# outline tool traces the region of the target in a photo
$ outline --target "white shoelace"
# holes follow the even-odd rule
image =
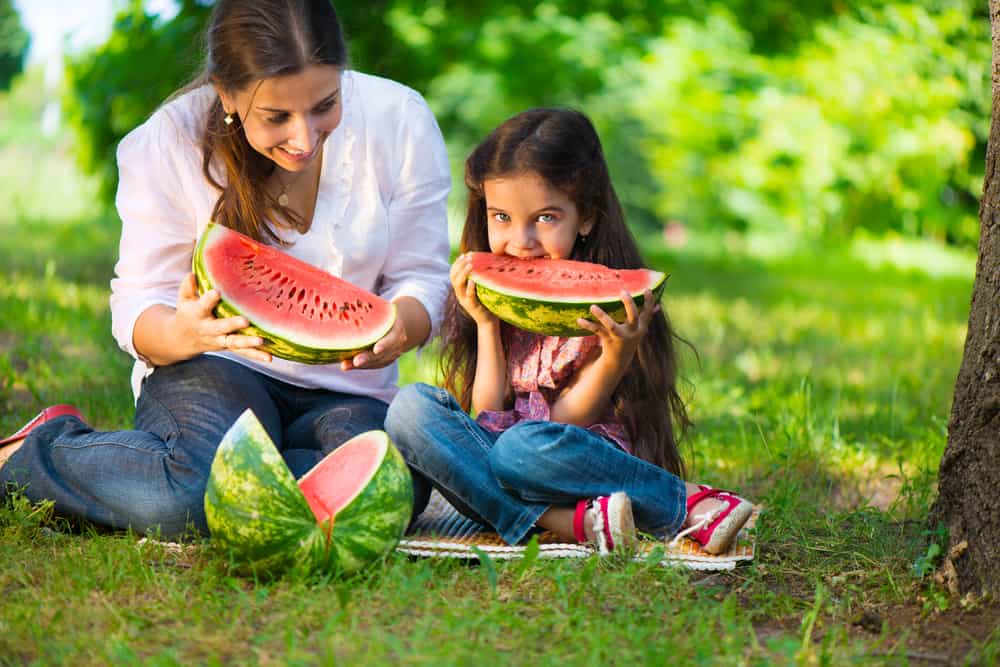
[[[610,552],[607,545],[608,537],[605,532],[605,528],[604,513],[600,507],[599,502],[595,502],[591,507],[593,517],[592,522],[593,531],[600,555],[605,555]]]
[[[670,544],[673,545],[679,541],[680,539],[709,525],[728,508],[728,504],[692,518],[694,519],[694,523],[680,532],[671,540]]]

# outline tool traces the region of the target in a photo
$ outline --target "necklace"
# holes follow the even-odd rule
[[[278,180],[281,185],[281,189],[277,198],[278,204],[283,207],[287,207],[290,200],[287,191],[294,180],[296,180],[294,176],[287,182],[283,182],[279,177]],[[277,179],[277,172],[274,173]]]

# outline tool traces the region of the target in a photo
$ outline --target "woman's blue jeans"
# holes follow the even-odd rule
[[[465,515],[493,527],[508,544],[521,543],[544,512],[554,506],[574,507],[578,500],[624,491],[631,498],[637,529],[661,537],[676,534],[686,517],[686,492],[684,482],[675,475],[625,452],[613,443],[588,430],[571,425],[544,421],[525,421],[499,434],[486,430],[476,423],[447,391],[420,383],[402,388],[389,407],[385,428],[403,455],[417,480],[425,478]]]
[[[376,399],[290,385],[220,357],[202,355],[191,360],[158,368],[144,381],[136,407],[134,431],[97,432],[74,417],[60,417],[35,429],[0,470],[0,493],[11,483],[33,501],[52,500],[59,514],[75,516],[113,528],[130,528],[138,532],[157,531],[164,537],[180,535],[190,526],[207,533],[203,501],[211,464],[222,436],[245,409],[253,409],[296,477],[300,477],[328,453],[354,435],[369,430],[383,428],[386,404]]]

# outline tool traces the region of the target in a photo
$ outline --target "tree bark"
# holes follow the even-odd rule
[[[963,358],[956,383],[948,430],[948,441],[939,467],[939,494],[931,511],[931,525],[946,525],[949,531],[949,543],[959,591],[1000,594],[1000,161],[1000,9],[1000,0],[989,0],[992,35],[992,116],[987,151],[983,194],[980,209],[980,235],[977,264]]]

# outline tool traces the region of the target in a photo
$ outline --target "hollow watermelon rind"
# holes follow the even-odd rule
[[[265,342],[259,347],[277,357],[306,364],[325,364],[337,362],[352,357],[362,351],[370,350],[378,340],[387,334],[394,324],[397,313],[395,305],[390,303],[391,315],[381,326],[372,330],[361,340],[353,340],[349,344],[330,347],[319,347],[298,343],[247,318],[251,325],[238,331],[239,334],[258,336]],[[199,291],[202,294],[215,287],[209,271],[205,265],[204,256],[205,247],[212,236],[222,230],[234,234],[238,233],[210,222],[200,237],[193,258],[193,267]],[[220,300],[213,312],[217,317],[222,318],[245,315],[234,301],[237,297],[225,294],[220,289]],[[331,276],[331,280],[341,280]]]
[[[538,334],[568,337],[593,335],[590,331],[580,328],[577,319],[596,320],[589,310],[592,304],[597,305],[616,321],[623,322],[628,316],[621,298],[558,297],[538,295],[532,296],[510,290],[506,291],[494,281],[488,281],[474,271],[471,278],[476,284],[476,294],[481,303],[501,320],[519,328]],[[643,288],[629,292],[640,310],[645,300],[644,289],[648,286],[655,300],[660,300],[670,275],[646,269],[649,281]],[[552,262],[561,260],[541,260]]]
[[[224,435],[213,461],[205,495],[205,512],[212,540],[235,556],[242,570],[274,576],[289,571],[305,574],[332,572],[343,575],[356,572],[392,551],[400,540],[408,524],[413,506],[412,479],[401,455],[383,431],[370,431],[354,437],[329,454],[314,470],[326,464],[336,465],[338,453],[349,456],[352,446],[378,446],[377,465],[366,479],[345,480],[361,487],[334,515],[317,518],[301,488],[312,471],[296,482],[267,433],[252,411],[247,409]],[[337,483],[335,474],[324,483]]]
[[[337,566],[336,551],[331,548],[327,527],[318,524],[289,469],[254,413],[248,409],[237,420],[222,438],[211,467],[204,502],[206,517],[212,539],[225,549],[233,553],[245,568],[263,574],[277,574],[287,571],[313,572],[335,570]]]
[[[356,436],[327,456],[333,460],[341,449],[347,449],[363,440],[377,438],[385,449],[383,459],[363,489],[343,508],[338,511],[333,521],[332,543],[337,555],[340,572],[349,574],[359,570],[392,550],[402,537],[408,524],[414,503],[412,482],[409,471],[402,456],[383,431],[371,431]],[[300,488],[306,484],[311,471],[299,481]]]

